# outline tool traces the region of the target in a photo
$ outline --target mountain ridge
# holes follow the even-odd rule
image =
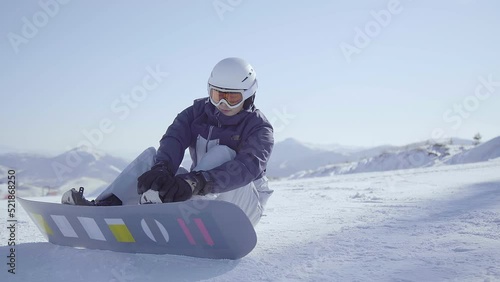
[[[341,174],[404,169],[437,165],[455,164],[482,161],[500,156],[500,136],[474,147],[472,140],[455,138],[437,141],[431,140],[416,142],[402,146],[387,145],[370,148],[357,147],[358,150],[350,150],[354,147],[338,145],[339,151],[321,149],[313,144],[300,142],[296,139],[290,138],[275,144],[273,152],[268,163],[267,174],[270,178],[302,178]],[[15,153],[11,152],[0,154],[0,173],[6,176],[9,169],[15,170],[18,181],[18,193],[30,195],[40,195],[43,191],[48,190],[55,194],[64,192],[76,185],[84,186],[88,192],[103,188],[113,181],[129,162],[122,158],[115,157],[102,151],[81,147],[77,147],[55,156],[33,153]],[[186,154],[182,164],[187,167],[190,163],[189,154]],[[6,193],[6,191],[0,191],[0,195]]]
[[[465,140],[457,142],[459,140],[449,140],[444,143],[431,140],[413,143],[403,146],[393,148],[378,155],[347,163],[324,166],[309,170],[304,170],[291,175],[289,179],[330,176],[333,175],[397,170],[436,166],[481,162],[500,157],[500,136],[488,141],[474,146],[473,141]]]
[[[85,149],[80,147],[72,149],[56,156],[46,156],[38,154],[22,153],[17,154],[13,153],[0,154],[0,173],[6,175],[7,170],[15,170],[16,174],[17,184],[16,189],[19,195],[39,195],[45,193],[42,191],[51,191],[51,193],[61,193],[71,188],[73,183],[79,183],[87,189],[92,190],[97,189],[104,185],[108,184],[115,179],[121,171],[129,163],[124,160],[96,150]]]

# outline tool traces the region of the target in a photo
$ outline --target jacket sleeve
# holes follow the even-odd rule
[[[173,122],[168,128],[166,132],[161,139],[159,148],[157,152],[155,164],[164,163],[169,168],[171,172],[175,174],[183,159],[185,150],[189,147],[191,139],[191,126],[193,118],[193,106],[190,106],[176,116]]]
[[[246,139],[242,140],[241,144],[235,158],[213,169],[206,171],[203,174],[207,181],[208,188],[208,192],[217,193],[226,192],[243,186],[263,176],[274,144],[273,129],[271,125],[266,120],[266,122],[252,130]]]

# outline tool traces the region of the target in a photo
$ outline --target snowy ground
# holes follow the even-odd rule
[[[388,172],[356,174],[312,179],[292,180],[272,183],[275,193],[269,202],[267,212],[256,229],[259,239],[257,246],[249,255],[237,261],[199,259],[179,256],[116,253],[108,251],[88,250],[57,246],[47,243],[21,207],[17,207],[18,226],[16,237],[16,275],[7,273],[8,238],[6,201],[0,201],[0,249],[2,281],[237,281],[500,281],[500,160],[472,164]]]

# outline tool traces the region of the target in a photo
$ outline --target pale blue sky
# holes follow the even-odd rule
[[[1,63],[0,76],[2,108],[0,146],[29,151],[62,152],[83,143],[91,143],[95,148],[129,157],[149,146],[155,146],[174,117],[196,98],[206,96],[206,83],[211,69],[222,57],[239,56],[249,61],[257,71],[259,82],[256,104],[275,125],[277,142],[289,137],[312,143],[337,143],[356,146],[399,145],[431,138],[455,136],[469,138],[479,131],[486,140],[500,135],[500,1],[394,1],[267,1],[263,0],[169,1],[42,1],[2,1],[0,5]],[[157,81],[150,79],[150,72],[156,69],[161,73]],[[144,85],[149,89],[144,96],[138,92]],[[484,87],[480,77],[493,81]],[[351,46],[352,55],[346,55],[345,46]]]

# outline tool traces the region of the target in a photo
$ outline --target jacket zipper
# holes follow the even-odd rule
[[[217,125],[220,129],[221,126],[221,122],[220,124],[219,117],[220,113],[218,110],[215,114],[215,117],[217,121]]]
[[[214,126],[210,126],[208,135],[206,145],[206,152],[208,152],[208,147],[212,132]]]
[[[206,144],[206,152],[208,152],[208,148],[209,142],[211,138],[212,132],[214,127],[212,124],[209,129],[209,131]],[[220,127],[221,127],[221,124],[218,118],[219,113],[218,111],[215,115],[215,116],[217,120],[217,126]]]

